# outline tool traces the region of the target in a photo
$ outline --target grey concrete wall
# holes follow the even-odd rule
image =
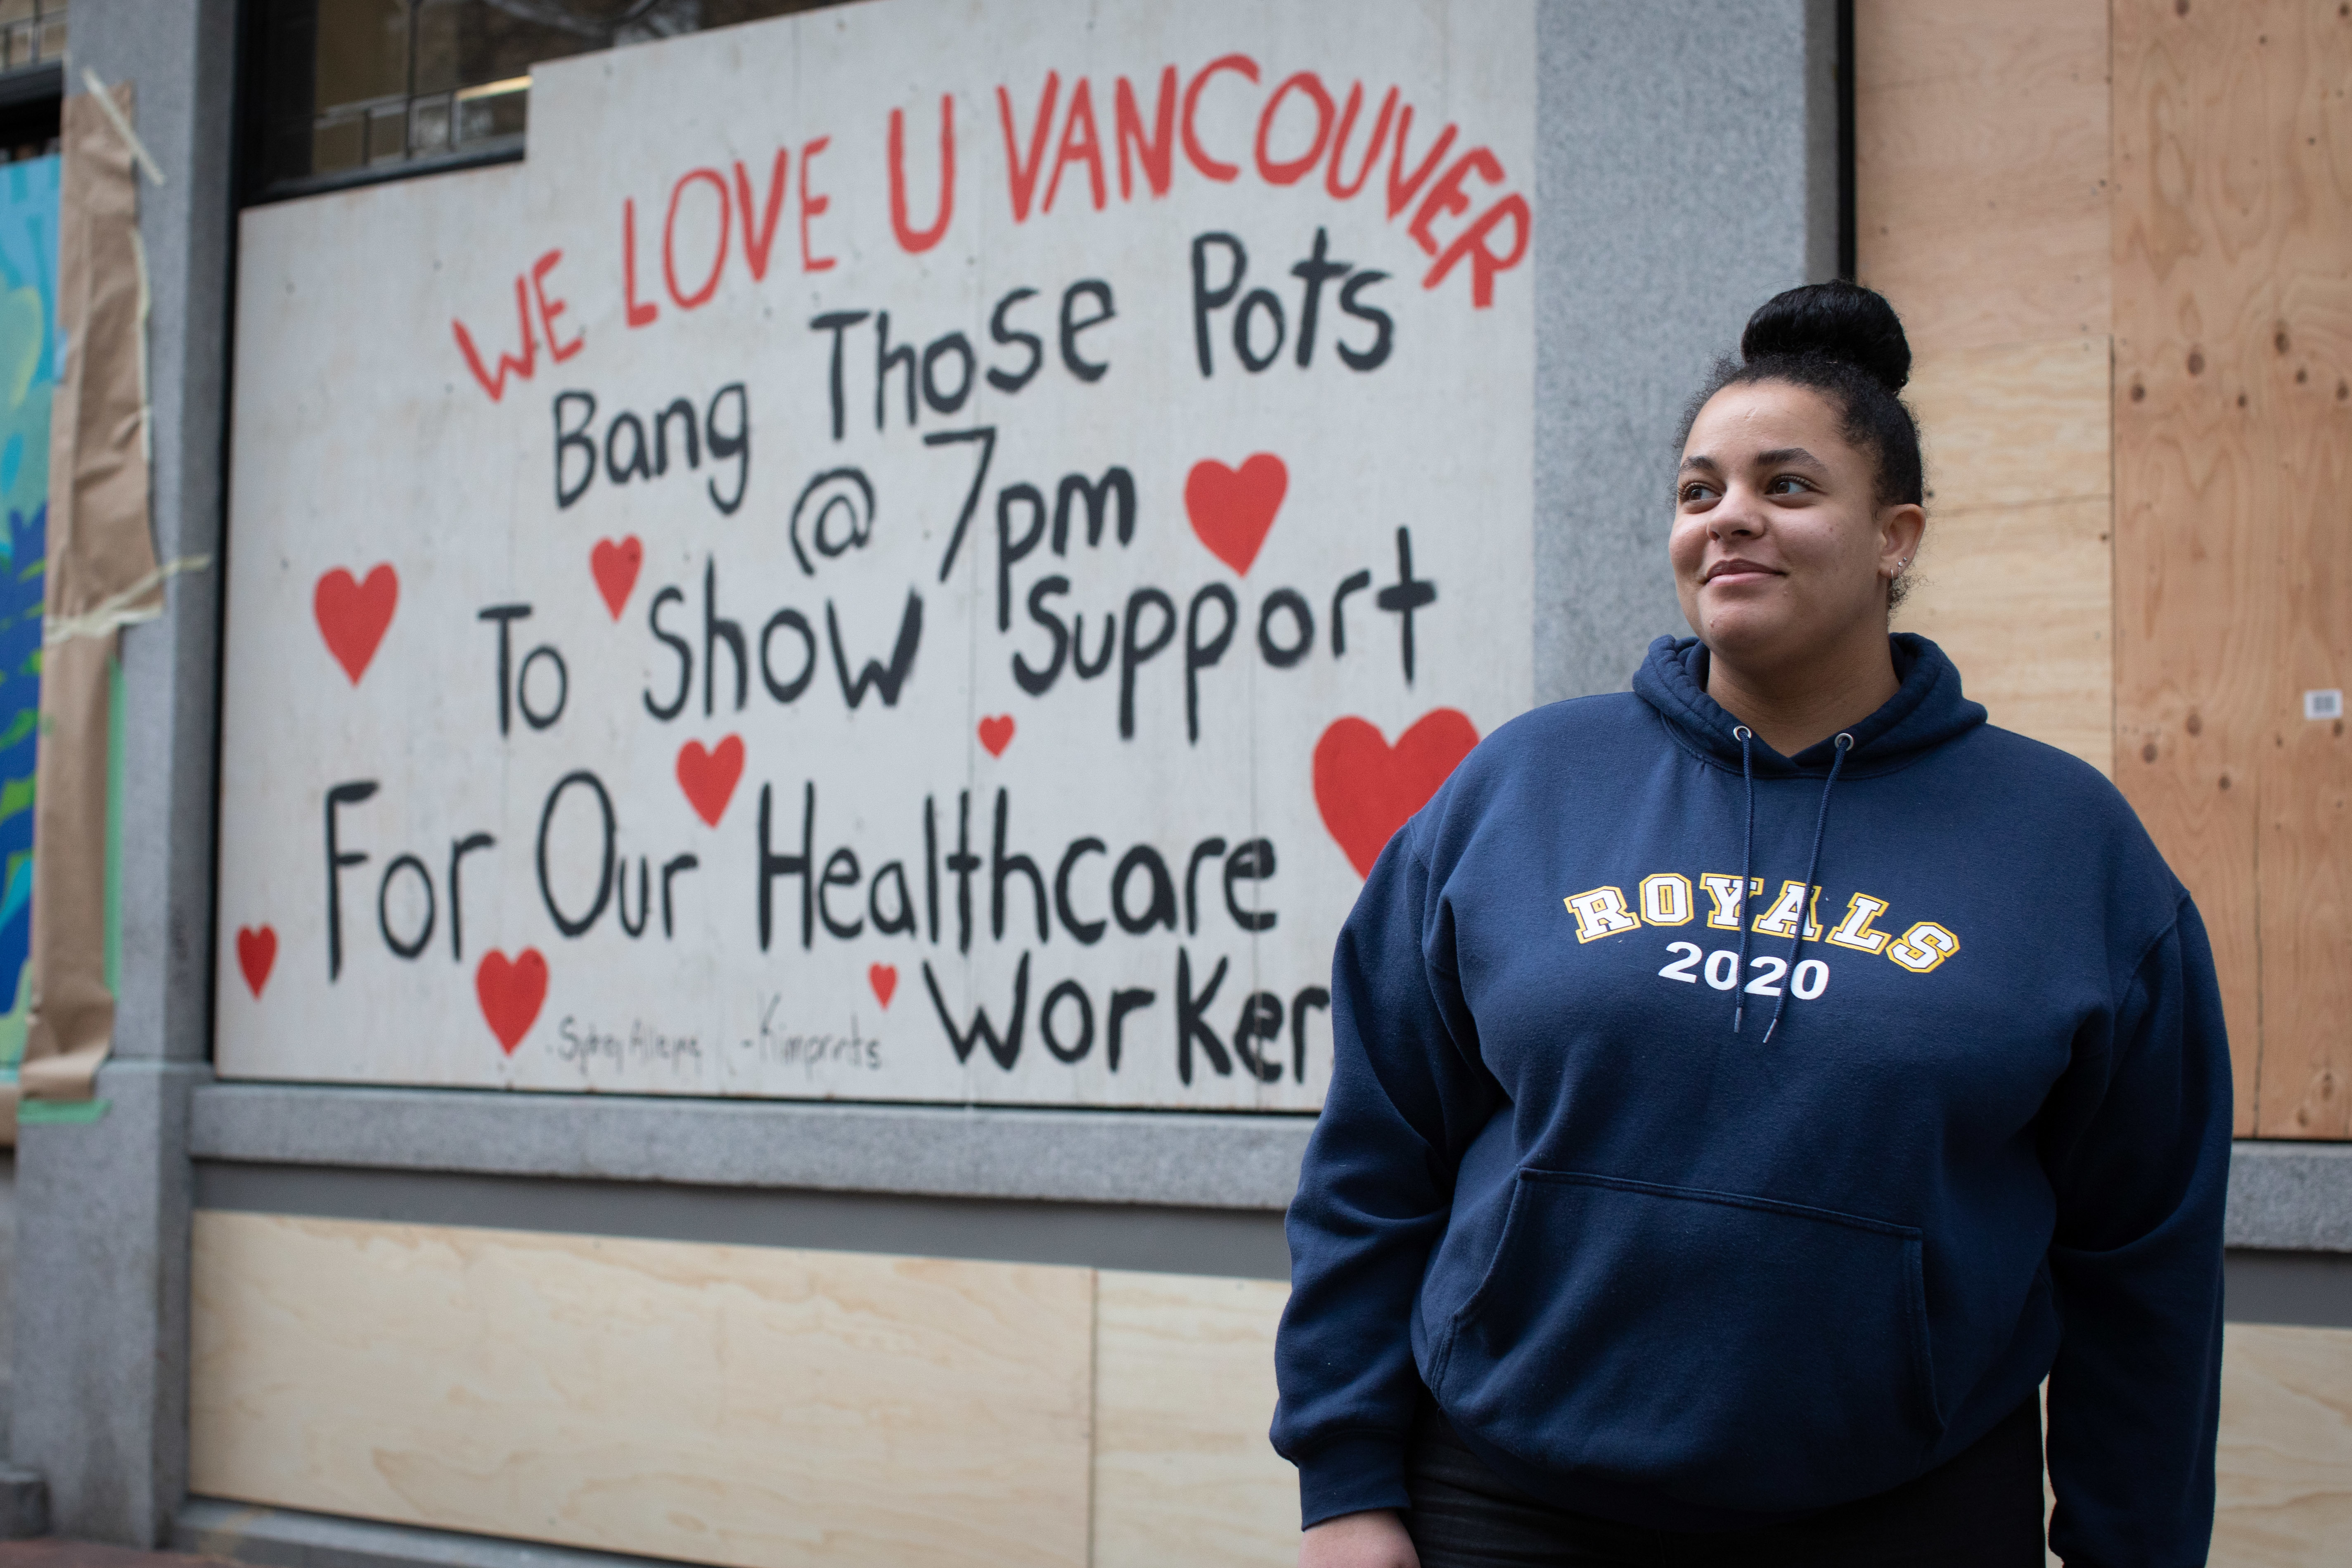
[[[1281,1211],[1290,1199],[1312,1119],[1297,1116],[894,1107],[258,1084],[207,1086],[195,1098],[193,1146],[199,1158],[228,1162],[756,1187]]]
[[[2233,1147],[2227,1201],[2226,1240],[2231,1247],[2352,1254],[2352,1144],[2329,1144],[2277,1141],[2240,1141]],[[2352,1289],[2352,1273],[2346,1274],[2347,1289]]]
[[[188,1092],[202,1066],[149,1060],[112,1062],[100,1071],[98,1089],[110,1109],[89,1125],[26,1125],[19,1132],[10,1458],[48,1480],[53,1530],[62,1535],[134,1545],[161,1544],[186,1488],[187,1274],[192,1180],[185,1137]]]
[[[186,1283],[191,1186],[186,1131],[189,1090],[207,1074],[222,467],[230,258],[231,86],[235,74],[235,0],[79,0],[71,14],[69,94],[80,91],[82,69],[135,87],[137,132],[166,176],[161,186],[142,181],[139,218],[153,301],[150,334],[154,542],[161,559],[210,554],[215,566],[174,579],[163,619],[125,632],[122,965],[112,1060],[97,1082],[109,1111],[90,1125],[26,1126],[19,1148],[11,1457],[48,1479],[54,1529],[67,1535],[145,1546],[167,1541],[186,1479]]]
[[[70,11],[72,68],[134,84],[139,135],[166,174],[163,185],[140,182],[140,224],[152,300],[149,336],[154,542],[160,561],[209,556],[213,565],[173,579],[163,619],[126,629],[121,641],[129,753],[123,772],[122,954],[114,1048],[116,1058],[203,1060],[209,1055],[215,767],[231,253],[236,0],[86,0]]]
[[[1834,6],[1825,0],[1543,0],[1538,12],[1535,622],[1535,691],[1538,701],[1624,689],[1652,637],[1686,634],[1664,559],[1680,411],[1718,354],[1734,352],[1748,315],[1774,292],[1835,274],[1838,222]]]

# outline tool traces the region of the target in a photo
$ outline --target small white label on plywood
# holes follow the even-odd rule
[[[2339,719],[2344,715],[2343,691],[2339,689],[2308,689],[2303,695],[2304,718],[2307,721],[2323,721]]]

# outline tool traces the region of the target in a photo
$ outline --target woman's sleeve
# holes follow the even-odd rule
[[[2068,1087],[2068,1137],[2051,1167],[2060,1205],[2050,1262],[2064,1328],[2049,1385],[2048,1464],[2056,1501],[2050,1544],[2069,1568],[2184,1568],[2205,1563],[2211,1529],[2221,1334],[2222,1220],[2231,1133],[2231,1081],[2222,1011],[2206,933],[2193,904],[2183,895],[2173,925],[2142,957],[2116,1017],[2105,1069]]]
[[[1452,962],[1452,919],[1433,891],[1429,866],[1412,846],[1418,821],[1396,835],[1380,858],[1336,944],[1333,975],[1334,1075],[1286,1219],[1294,1287],[1276,1340],[1279,1400],[1272,1434],[1276,1448],[1300,1468],[1304,1525],[1362,1510],[1406,1507],[1404,1459],[1420,1387],[1411,1349],[1411,1318],[1429,1252],[1445,1228],[1459,1155],[1500,1102],[1499,1089],[1479,1061],[1475,1030]]]

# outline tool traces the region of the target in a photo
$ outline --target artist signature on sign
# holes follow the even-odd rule
[[[796,1067],[813,1079],[823,1067],[878,1073],[884,1066],[881,1040],[861,1035],[854,1013],[846,1032],[796,1031],[777,1020],[783,995],[761,992],[759,997],[759,1023],[757,1035],[739,1041],[739,1051],[760,1067]]]
[[[568,1015],[560,1022],[555,1052],[560,1060],[585,1065],[600,1062],[616,1068],[631,1063],[639,1066],[667,1066],[680,1075],[699,1073],[703,1049],[698,1035],[669,1033],[642,1018],[632,1018],[625,1034],[614,1032]]]

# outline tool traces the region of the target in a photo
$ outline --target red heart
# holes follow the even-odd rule
[[[533,1024],[544,1002],[549,978],[546,963],[536,948],[526,948],[510,963],[501,951],[490,950],[477,967],[476,988],[483,1016],[507,1054],[511,1055]]]
[[[877,963],[869,967],[869,983],[881,1005],[887,1010],[892,999],[898,981],[898,972],[894,965]]]
[[[1358,717],[1344,717],[1328,727],[1316,744],[1312,765],[1314,795],[1324,822],[1360,876],[1367,876],[1390,837],[1428,800],[1480,738],[1467,716],[1453,709],[1435,709],[1407,729],[1391,749],[1375,726]]]
[[[643,559],[643,545],[637,536],[630,535],[620,541],[601,540],[592,548],[590,563],[593,575],[614,620],[617,621],[633,590]]]
[[[237,955],[241,969],[254,996],[257,999],[262,993],[273,966],[278,949],[278,939],[273,928],[266,924],[258,928],[240,928],[236,934]]]
[[[1249,456],[1237,471],[1214,459],[1201,460],[1191,468],[1185,486],[1185,506],[1194,533],[1213,554],[1245,576],[1268,532],[1286,492],[1287,474],[1283,459],[1270,453]]]
[[[726,810],[745,764],[745,747],[740,736],[730,734],[708,752],[698,741],[689,741],[681,747],[675,768],[681,788],[698,815],[709,826],[716,827]]]
[[[355,581],[350,572],[339,566],[320,577],[314,591],[314,616],[328,648],[356,687],[381,643],[395,611],[398,595],[398,577],[391,563],[380,563],[370,570],[363,583]]]
[[[1015,730],[1015,721],[1010,714],[982,718],[978,723],[978,737],[984,749],[993,757],[1001,757],[1013,740]]]

